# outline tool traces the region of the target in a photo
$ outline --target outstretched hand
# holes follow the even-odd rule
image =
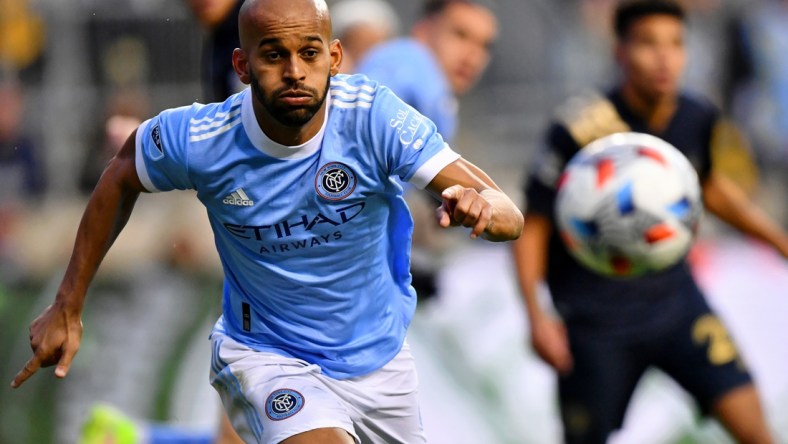
[[[569,345],[569,341],[566,329],[562,321],[546,315],[531,320],[531,341],[534,349],[540,358],[546,363],[555,369],[559,374],[564,375],[568,374],[572,370],[573,364],[573,360]]]
[[[440,226],[445,228],[451,226],[463,226],[472,228],[470,236],[473,240],[488,230],[492,228],[493,206],[482,194],[472,188],[466,188],[460,185],[454,185],[447,188],[441,193],[442,205],[436,209],[436,215]]]
[[[17,388],[22,384],[42,367],[47,367],[57,364],[55,375],[60,378],[64,378],[67,374],[80,343],[83,329],[80,316],[69,312],[58,303],[51,305],[38,317],[32,323],[30,327],[30,343],[33,351],[33,355],[15,377],[11,384],[11,388]]]

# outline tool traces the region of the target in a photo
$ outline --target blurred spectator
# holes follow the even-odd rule
[[[341,72],[346,73],[353,73],[356,69],[356,62],[362,59],[371,48],[397,35],[400,27],[399,18],[391,6],[383,0],[342,0],[330,7],[331,12],[333,33],[342,43],[343,53]]]
[[[22,271],[15,266],[15,255],[7,243],[15,229],[15,224],[19,223],[20,212],[32,202],[38,201],[44,193],[46,184],[45,171],[41,156],[30,136],[25,132],[23,123],[24,107],[24,98],[22,89],[14,74],[6,72],[0,76],[0,136],[0,266],[0,284],[9,284],[21,278]]]
[[[96,137],[96,141],[86,156],[80,176],[79,187],[84,194],[89,194],[94,188],[107,164],[120,149],[128,136],[143,120],[147,113],[148,106],[146,96],[141,92],[135,89],[115,91],[106,101],[104,114],[105,118]]]
[[[607,56],[614,37],[610,31],[610,17],[617,0],[581,0],[571,7],[567,7],[561,16],[564,21],[565,32],[555,33],[550,43],[552,48],[550,55],[557,66],[553,69],[554,75],[550,83],[560,87],[561,94],[574,93],[589,87],[593,87],[615,76],[615,66]]]
[[[232,51],[240,46],[238,28],[238,13],[243,2],[242,0],[186,0],[187,4],[206,33],[203,46],[202,77],[204,99],[207,103],[221,101],[244,88],[233,69],[231,61]]]
[[[40,59],[45,45],[45,37],[43,21],[30,9],[28,0],[0,0],[0,44],[0,64],[7,64],[24,75],[29,68],[33,68]]]
[[[22,87],[13,74],[4,74],[0,80],[0,147],[0,203],[19,202],[37,198],[43,194],[45,186],[45,170],[41,155],[37,150],[30,136],[25,133],[23,122],[24,108],[24,98]]]
[[[741,122],[753,143],[754,150],[767,182],[771,180],[777,192],[772,202],[782,214],[784,220],[788,218],[788,207],[786,203],[785,192],[788,182],[785,172],[788,167],[788,57],[788,0],[768,0],[747,6],[746,11],[738,15],[734,25],[734,37],[731,63],[733,100],[732,107],[734,116]]]

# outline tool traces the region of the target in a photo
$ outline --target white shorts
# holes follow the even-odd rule
[[[210,382],[219,393],[232,425],[246,443],[278,443],[294,435],[318,428],[342,428],[352,435],[357,443],[392,443],[417,444],[426,442],[418,404],[418,380],[414,361],[408,343],[404,344],[400,352],[382,368],[364,376],[338,380],[325,376],[317,365],[271,353],[256,351],[222,334],[214,333],[212,337],[212,357]]]

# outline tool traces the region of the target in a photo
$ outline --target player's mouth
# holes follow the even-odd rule
[[[473,70],[469,69],[455,69],[454,74],[455,80],[460,82],[465,88],[469,87],[475,83],[477,77],[477,73]]]
[[[286,104],[293,106],[305,105],[310,103],[312,100],[312,95],[305,91],[293,90],[289,90],[284,92],[279,96],[280,100]]]
[[[653,78],[654,82],[662,84],[671,83],[675,83],[675,76],[671,74],[668,70],[659,70],[655,72]]]

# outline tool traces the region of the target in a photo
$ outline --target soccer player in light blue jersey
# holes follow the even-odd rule
[[[125,224],[140,193],[192,188],[206,207],[225,274],[224,312],[212,332],[211,382],[220,394],[236,431],[248,442],[275,443],[425,442],[418,409],[415,367],[404,336],[414,310],[415,295],[410,284],[409,257],[412,222],[395,177],[429,191],[443,201],[435,213],[440,226],[468,226],[471,236],[501,242],[519,237],[523,216],[486,174],[451,150],[436,130],[435,125],[382,86],[362,76],[337,75],[343,52],[339,42],[331,39],[330,17],[324,0],[246,0],[239,17],[241,45],[233,54],[233,65],[241,81],[252,86],[220,103],[169,109],[142,124],[107,167],[84,213],[68,268],[53,303],[31,325],[31,345],[35,353],[11,384],[16,388],[42,367],[57,365],[55,376],[65,377],[78,348],[82,331],[81,316],[87,289],[103,257]]]
[[[489,0],[425,0],[421,16],[411,29],[410,36],[393,40],[373,46],[360,61],[356,70],[388,87],[400,98],[432,121],[446,141],[452,143],[458,123],[458,97],[466,93],[474,86],[489,63],[491,56],[490,49],[498,34],[498,23]],[[432,199],[406,185],[406,200],[415,221],[411,274],[421,302],[437,294],[436,264],[441,263],[447,236],[428,222],[432,217]]]
[[[489,2],[484,0],[426,0],[422,16],[413,27],[409,37],[392,40],[374,47],[358,64],[357,71],[391,88],[396,95],[433,121],[445,139],[451,141],[456,132],[458,109],[456,98],[466,93],[478,80],[490,61],[490,48],[497,37],[498,25]]]

